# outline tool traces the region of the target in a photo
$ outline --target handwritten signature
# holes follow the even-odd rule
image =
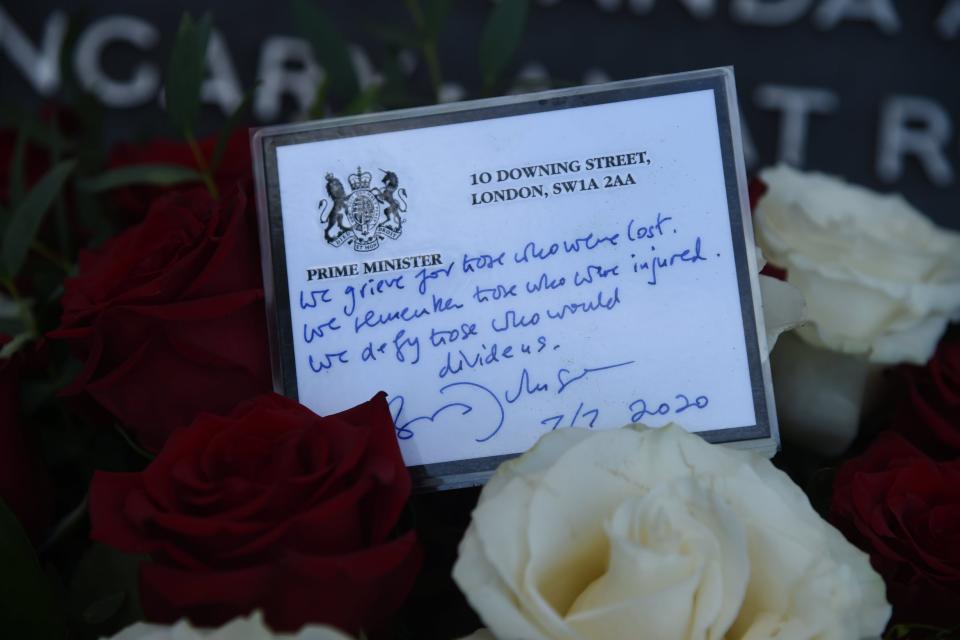
[[[484,428],[483,435],[474,439],[479,443],[487,442],[500,432],[506,420],[507,413],[505,407],[517,403],[522,397],[550,391],[550,382],[536,382],[528,369],[524,368],[521,372],[518,382],[500,395],[483,385],[472,381],[460,381],[446,384],[437,391],[443,395],[451,395],[456,391],[461,393],[429,413],[411,416],[405,414],[406,400],[402,395],[392,396],[389,402],[398,438],[403,441],[413,438],[416,433],[411,426],[419,424],[434,424],[449,415],[450,409],[459,409],[459,414],[452,414],[455,419],[471,414],[478,402],[487,404],[487,411],[478,411],[479,416],[491,416],[489,425]],[[572,384],[592,374],[634,364],[633,360],[601,366],[584,368],[574,374],[565,367],[557,371],[556,394],[560,394]],[[578,416],[590,417],[589,426],[593,426],[599,414],[597,409],[584,409],[582,401],[572,421],[571,426],[577,422]],[[540,423],[545,424],[555,418],[548,418]],[[559,425],[563,415],[555,417]]]
[[[557,378],[559,385],[557,394],[561,393],[569,386],[573,383],[585,378],[589,374],[626,366],[634,363],[634,360],[597,367],[591,368],[585,368],[578,374],[572,375],[570,370],[563,368],[559,369],[557,373]]]
[[[461,409],[460,417],[467,415],[474,409],[474,405],[461,401],[448,402],[431,413],[410,418],[403,415],[406,402],[402,395],[392,396],[388,404],[391,408],[398,439],[407,440],[414,437],[415,433],[410,427],[414,424],[420,422],[435,423],[439,417],[450,409],[457,407]],[[504,408],[497,395],[488,388],[477,383],[462,381],[447,384],[439,389],[439,393],[444,394],[452,389],[456,389],[467,392],[467,399],[475,398],[481,401],[489,400],[496,411],[489,412],[492,423],[494,417],[496,423],[487,435],[474,439],[479,443],[485,442],[497,435],[504,423],[506,416]]]

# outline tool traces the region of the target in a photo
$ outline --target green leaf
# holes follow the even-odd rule
[[[87,246],[98,246],[117,232],[114,222],[108,216],[104,206],[104,199],[90,192],[77,188],[74,193],[74,210],[79,221],[83,228],[89,232],[90,236]],[[146,202],[143,209],[146,210]]]
[[[66,150],[74,146],[72,142],[64,137],[56,127],[39,119],[36,114],[9,107],[3,106],[0,110],[0,127],[16,130],[22,133],[27,141],[47,150],[58,148]]]
[[[55,379],[38,379],[32,378],[21,381],[21,403],[23,414],[27,416],[32,416],[39,410],[43,404],[49,401],[56,401],[56,394],[73,381],[82,369],[82,363],[75,359],[69,358],[65,360],[61,358]],[[44,423],[45,428],[50,428],[49,423]]]
[[[419,104],[418,99],[411,91],[409,87],[406,74],[401,70],[396,56],[389,56],[383,63],[381,70],[385,81],[379,88],[379,104],[386,109],[407,107]]]
[[[416,32],[393,25],[373,25],[368,27],[368,31],[377,39],[387,44],[413,49],[419,49],[425,42],[423,36]]]
[[[26,188],[25,183],[24,167],[26,152],[27,135],[25,129],[19,128],[10,167],[9,185],[10,201],[14,207],[21,202]]]
[[[323,119],[326,115],[325,111],[329,84],[329,76],[325,76],[318,88],[311,105],[308,110],[308,117],[311,119]]]
[[[17,334],[0,348],[0,360],[10,358],[17,352],[29,343],[34,336],[32,331],[28,331]]]
[[[0,565],[3,569],[0,573],[0,618],[3,622],[3,636],[11,638],[20,638],[62,640],[67,634],[54,591],[39,563],[31,543],[15,517],[4,502],[0,499]]]
[[[171,164],[143,164],[127,166],[107,171],[99,175],[79,181],[78,186],[87,192],[96,193],[136,184],[158,186],[170,186],[190,182],[198,182],[202,180],[202,175],[195,170],[181,165]]]
[[[378,101],[380,93],[380,86],[372,86],[362,92],[344,108],[343,115],[353,115],[371,112]]]
[[[17,317],[0,316],[0,334],[3,334],[7,336],[13,336],[24,332],[25,326],[21,318]]]
[[[948,640],[952,638],[957,638],[960,631],[960,624],[949,628],[942,629],[937,636],[938,640]]]
[[[172,123],[176,130],[183,134],[193,131],[200,107],[200,95],[205,69],[205,56],[211,28],[211,18],[208,14],[195,24],[189,14],[184,14],[174,41],[169,63],[165,75],[165,87],[166,107]]]
[[[210,163],[211,171],[216,172],[221,162],[226,149],[226,146],[232,133],[237,127],[243,115],[247,110],[252,100],[256,85],[247,90],[241,102],[229,117],[227,121],[221,129]]]
[[[485,91],[492,89],[498,78],[514,55],[520,43],[529,11],[529,0],[500,0],[491,13],[482,33],[479,51],[479,62]]]
[[[92,626],[98,637],[107,630],[103,625],[109,622],[110,627],[126,626],[141,618],[138,578],[140,566],[145,557],[126,554],[105,545],[94,543],[80,557],[69,584],[68,595],[70,607],[84,623]]]
[[[93,625],[103,624],[109,620],[120,611],[126,599],[126,594],[122,592],[111,594],[92,602],[83,612],[82,617],[85,623]]]
[[[452,8],[453,3],[452,0],[427,0],[424,15],[424,28],[428,38],[435,41],[438,37],[444,23]]]
[[[29,248],[35,237],[44,215],[62,189],[75,164],[75,160],[67,160],[57,164],[35,185],[15,210],[3,236],[1,258],[6,275],[10,278],[15,277],[21,268]]]
[[[125,429],[118,424],[114,424],[114,428],[117,433],[131,450],[146,460],[151,461],[156,458],[156,454],[150,452],[138,444]]]
[[[13,336],[26,330],[29,325],[23,311],[23,305],[30,304],[22,299],[18,300],[12,299],[0,294],[0,334],[4,334],[8,336]]]
[[[329,86],[328,91],[333,98],[345,104],[349,103],[356,97],[360,90],[359,84],[346,42],[324,13],[314,4],[306,0],[293,0],[294,15],[302,33],[309,41],[318,60],[325,70]]]
[[[131,624],[141,618],[139,587],[140,564],[145,560],[144,556],[132,556],[102,544],[94,543],[82,554],[69,586],[69,598],[71,609],[79,613],[84,622],[96,626],[108,621],[114,626]]]

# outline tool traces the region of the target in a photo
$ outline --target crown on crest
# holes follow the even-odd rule
[[[350,174],[348,179],[351,189],[364,189],[368,188],[372,179],[372,175],[368,172],[362,172],[361,168],[358,167],[356,173]]]

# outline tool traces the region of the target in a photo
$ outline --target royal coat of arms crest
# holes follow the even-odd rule
[[[377,249],[381,240],[386,238],[397,239],[401,234],[404,221],[401,216],[406,210],[406,190],[399,187],[399,180],[395,172],[383,170],[382,186],[371,188],[372,175],[358,167],[357,171],[348,176],[348,183],[352,192],[348,194],[341,181],[331,173],[326,173],[326,190],[331,200],[324,199],[319,202],[321,224],[325,224],[324,235],[327,242],[336,247],[349,243],[356,251],[367,252]]]

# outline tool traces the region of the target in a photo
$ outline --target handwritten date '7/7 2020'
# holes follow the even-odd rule
[[[541,418],[540,424],[554,430],[560,427],[580,427],[593,428],[600,416],[600,410],[569,391],[579,381],[589,376],[616,369],[629,367],[635,361],[626,361],[571,371],[565,368],[558,369],[553,380],[535,380],[527,368],[523,369],[515,385],[500,391],[472,381],[457,381],[439,387],[438,394],[443,396],[435,410],[418,415],[408,415],[404,395],[392,395],[389,402],[398,438],[406,441],[415,437],[418,429],[467,415],[479,407],[481,415],[489,416],[490,423],[474,438],[477,443],[487,442],[500,433],[511,407],[523,397],[538,394],[566,395],[563,400],[570,398],[568,410]],[[642,422],[645,417],[679,415],[689,410],[700,410],[708,407],[709,399],[704,395],[690,396],[678,392],[671,401],[649,401],[643,398],[637,398],[624,404],[624,417],[614,417],[622,422]]]

